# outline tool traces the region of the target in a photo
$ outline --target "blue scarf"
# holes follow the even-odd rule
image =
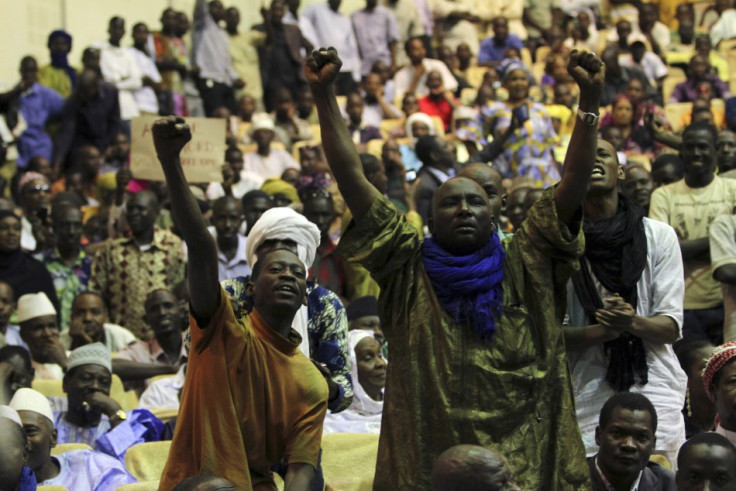
[[[464,256],[455,256],[441,248],[434,238],[426,238],[422,245],[422,254],[424,266],[440,302],[456,323],[470,323],[480,340],[489,341],[495,333],[496,327],[495,318],[501,315],[503,295],[502,283],[505,252],[496,233],[493,233],[491,238],[483,247],[471,254]]]

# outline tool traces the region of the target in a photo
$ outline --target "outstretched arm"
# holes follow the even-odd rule
[[[312,52],[305,64],[305,75],[313,93],[320,123],[323,149],[328,163],[342,195],[357,222],[366,214],[371,204],[378,195],[378,191],[369,182],[364,175],[358,154],[339,109],[335,96],[334,81],[342,64],[335,49],[329,48]]]
[[[563,177],[555,192],[555,200],[559,219],[564,223],[568,224],[580,206],[588,190],[592,168],[596,159],[597,136],[598,124],[587,125],[578,118],[575,124],[566,156],[563,171]],[[568,65],[568,72],[580,87],[580,98],[579,109],[584,112],[598,114],[605,74],[605,68],[603,62],[592,53],[575,51],[571,53]]]
[[[215,241],[209,233],[196,201],[188,186],[179,157],[180,152],[191,138],[191,130],[182,118],[170,116],[156,121],[152,129],[155,148],[163,169],[171,197],[172,215],[179,226],[190,255],[189,270],[190,300],[192,312],[203,329],[218,307],[220,291],[218,278],[217,253]]]

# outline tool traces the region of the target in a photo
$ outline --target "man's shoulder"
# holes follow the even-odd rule
[[[671,489],[675,489],[675,474],[671,471],[653,462],[649,462],[643,470],[642,476],[639,485],[639,490],[644,491],[666,491]]]

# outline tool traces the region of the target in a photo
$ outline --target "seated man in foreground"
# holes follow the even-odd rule
[[[309,490],[319,461],[322,427],[327,408],[328,387],[319,370],[299,351],[300,337],[292,328],[295,313],[305,301],[307,269],[294,252],[278,248],[260,256],[254,266],[247,293],[254,298],[254,311],[239,321],[225,292],[219,287],[216,245],[206,226],[195,199],[188,187],[179,158],[180,151],[191,138],[191,131],[181,118],[170,117],[156,122],[153,128],[154,144],[171,192],[172,212],[186,242],[190,255],[199,259],[189,263],[190,304],[192,318],[190,355],[177,424],[168,461],[160,482],[160,489],[171,489],[184,478],[203,473],[224,477],[242,490],[261,486],[274,488],[271,467],[285,460],[289,466],[284,480],[286,489]]]
[[[374,489],[429,489],[432,464],[441,451],[460,443],[481,445],[505,455],[522,489],[590,489],[584,450],[576,421],[561,325],[565,307],[565,284],[583,251],[580,205],[587,191],[595,156],[597,116],[604,77],[603,63],[590,53],[572,52],[568,70],[580,87],[580,114],[569,145],[577,150],[566,155],[564,179],[553,189],[548,190],[517,233],[501,245],[489,198],[482,187],[468,178],[450,179],[436,190],[432,204],[432,219],[427,223],[434,237],[421,243],[418,233],[363,175],[361,163],[341,116],[335,97],[334,81],[342,63],[333,49],[314,52],[304,67],[318,110],[325,155],[354,219],[337,247],[341,255],[366,267],[382,289],[378,305],[391,352]]]

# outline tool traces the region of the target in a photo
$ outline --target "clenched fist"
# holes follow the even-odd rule
[[[154,145],[159,159],[163,166],[170,165],[177,160],[182,148],[190,141],[192,136],[190,128],[182,117],[169,116],[158,120],[153,125],[152,130]]]
[[[305,75],[308,83],[313,87],[325,87],[334,82],[335,79],[340,70],[342,63],[335,48],[331,47],[327,48],[322,48],[318,50],[314,50],[305,62]]]
[[[594,54],[589,52],[582,52],[577,50],[573,50],[570,56],[567,68],[568,72],[580,88],[581,94],[592,95],[601,95],[605,77],[605,66],[601,59]]]

